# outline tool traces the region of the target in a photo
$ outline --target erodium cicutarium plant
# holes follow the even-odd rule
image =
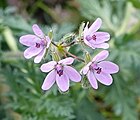
[[[82,81],[86,76],[86,80],[92,88],[97,89],[98,87],[98,81],[103,84],[108,86],[112,84],[113,80],[111,74],[117,73],[119,71],[119,67],[115,63],[105,60],[108,57],[109,53],[107,50],[102,50],[91,59],[91,54],[93,55],[94,51],[97,49],[108,49],[110,44],[106,43],[110,38],[110,34],[107,32],[98,31],[101,26],[102,22],[101,18],[97,18],[94,23],[93,22],[89,28],[89,21],[85,26],[85,23],[82,23],[79,30],[79,33],[72,36],[71,35],[70,33],[65,39],[58,41],[60,42],[55,42],[53,39],[53,33],[51,29],[47,36],[41,30],[38,25],[34,24],[32,27],[34,34],[30,34],[21,36],[19,42],[20,40],[20,43],[28,47],[24,52],[24,57],[27,59],[34,57],[34,63],[40,63],[42,59],[47,60],[47,55],[51,55],[52,60],[46,63],[43,63],[40,68],[41,71],[47,73],[47,75],[45,78],[41,88],[44,90],[48,90],[56,83],[58,87],[58,88],[61,92],[65,92],[69,90],[70,82],[70,81],[77,82],[81,82],[83,85]],[[69,48],[76,44],[78,44],[83,52],[83,58],[69,52]],[[82,64],[81,66],[83,66],[80,71],[80,72],[75,68],[72,65],[76,60]],[[71,42],[67,42],[67,38],[71,38],[72,40]],[[92,51],[88,52],[87,47],[89,47]]]

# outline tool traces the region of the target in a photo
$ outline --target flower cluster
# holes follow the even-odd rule
[[[51,36],[46,36],[39,27],[38,25],[34,24],[32,27],[34,34],[34,35],[30,34],[26,35],[20,37],[20,43],[28,47],[24,52],[24,57],[27,59],[34,57],[34,62],[36,63],[40,63],[43,58],[45,58],[46,53],[49,51],[52,56],[52,61],[42,64],[40,68],[42,72],[48,73],[43,83],[42,88],[44,90],[49,90],[53,85],[56,81],[57,86],[59,87],[60,91],[64,92],[68,91],[70,84],[69,82],[70,80],[74,82],[80,82],[82,78],[81,76],[83,76],[87,78],[89,83],[94,89],[98,89],[98,85],[97,81],[105,85],[111,85],[113,81],[111,74],[117,73],[119,71],[119,67],[116,64],[109,61],[105,61],[109,54],[108,50],[103,50],[99,53],[98,53],[91,61],[89,52],[86,49],[86,54],[84,59],[77,56],[73,54],[68,51],[67,47],[71,47],[71,45],[78,44],[82,46],[87,46],[94,50],[97,48],[108,49],[110,44],[106,43],[110,38],[110,34],[106,32],[98,32],[98,29],[101,27],[102,21],[100,18],[97,18],[95,22],[88,28],[88,22],[85,27],[81,28],[81,26],[79,32],[80,30],[79,35],[76,35],[71,43],[67,43],[66,44],[64,40],[58,43],[54,42]],[[80,73],[75,69],[71,66],[75,60],[81,61],[81,63],[84,67],[81,69]]]

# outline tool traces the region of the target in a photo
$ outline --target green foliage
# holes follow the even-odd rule
[[[62,95],[58,92],[56,87],[54,86],[53,90],[46,92],[41,91],[40,86],[42,84],[44,77],[41,73],[37,66],[32,63],[26,63],[22,60],[18,65],[16,63],[11,65],[15,68],[14,69],[10,69],[12,68],[7,66],[7,71],[3,71],[3,74],[5,74],[7,79],[6,84],[10,86],[10,88],[11,92],[6,93],[5,95],[9,97],[12,100],[4,107],[9,108],[11,108],[16,111],[23,116],[23,119],[43,120],[44,119],[54,119],[58,118],[63,120],[67,119],[71,119],[75,117],[71,114],[73,114],[73,110],[72,108],[74,105],[73,101],[70,97],[69,99],[69,95],[65,96]],[[31,69],[34,68],[36,69]]]
[[[32,24],[36,23],[36,20],[32,19],[26,20],[22,17],[16,13],[16,9],[9,7],[5,9],[0,9],[0,32],[3,34],[0,34],[0,76],[3,75],[5,80],[0,77],[0,84],[5,84],[10,88],[9,92],[5,92],[1,94],[0,99],[3,97],[7,97],[9,102],[0,103],[0,119],[5,120],[5,119],[10,120],[12,119],[12,114],[4,111],[9,111],[9,109],[15,112],[25,120],[95,120],[104,120],[108,119],[113,120],[137,120],[140,118],[139,114],[140,108],[140,104],[139,100],[140,92],[139,85],[140,87],[140,80],[139,76],[140,70],[140,34],[139,36],[140,28],[140,18],[138,14],[139,12],[138,7],[139,9],[138,1],[134,0],[124,0],[120,1],[108,0],[77,0],[80,5],[80,12],[83,17],[88,21],[89,19],[92,23],[97,17],[101,17],[103,20],[103,26],[101,29],[105,31],[109,31],[111,34],[110,47],[109,52],[111,50],[109,60],[113,61],[119,65],[120,69],[119,74],[113,75],[114,80],[113,84],[109,87],[99,84],[99,89],[95,91],[91,88],[83,89],[81,88],[80,84],[71,84],[70,90],[67,94],[62,94],[57,90],[57,86],[53,86],[50,90],[46,92],[41,90],[41,85],[46,75],[42,73],[39,69],[40,65],[34,64],[32,60],[25,60],[22,56],[21,50],[26,49],[19,44],[18,40],[20,36],[26,34],[33,33],[31,28]],[[75,27],[76,25],[71,23],[55,24],[55,23],[49,26],[45,26],[41,24],[41,27],[46,34],[52,29],[53,33],[53,37],[55,41],[64,40],[62,39],[67,38],[67,43],[71,42],[72,38],[66,37],[74,34]],[[82,46],[74,45],[70,50],[70,52],[80,56],[81,56],[82,51],[78,48]],[[10,36],[11,34],[13,39],[9,38],[9,34],[7,39],[3,33],[6,28],[10,29]],[[82,66],[77,62],[75,62],[76,68],[79,70]],[[11,48],[11,40],[14,41]],[[14,47],[15,45],[18,50]]]
[[[99,94],[103,95],[106,93],[104,97],[106,104],[111,105],[113,110],[117,117],[118,116],[122,115],[122,120],[138,120],[138,114],[137,101],[140,91],[140,89],[137,89],[140,84],[140,81],[138,73],[140,72],[140,61],[139,63],[140,55],[140,37],[135,40],[135,32],[140,30],[136,27],[133,30],[132,26],[129,26],[129,30],[128,30],[128,26],[130,22],[129,20],[132,19],[134,13],[137,13],[137,9],[133,8],[131,3],[130,2],[122,1],[108,1],[110,0],[104,1],[89,0],[85,1],[79,0],[81,7],[81,12],[86,19],[92,20],[96,17],[101,17],[103,20],[103,25],[105,25],[104,29],[108,30],[113,33],[112,34],[112,41],[110,41],[110,48],[111,54],[109,59],[113,61],[119,65],[120,67],[120,71],[118,75],[114,75],[114,83],[110,89],[108,90],[104,88],[103,89]],[[134,26],[139,26],[140,28],[138,16],[136,21],[134,25]],[[132,15],[132,9],[135,9],[135,11]],[[94,3],[92,4],[87,4],[89,3]],[[130,29],[131,32],[129,32]]]

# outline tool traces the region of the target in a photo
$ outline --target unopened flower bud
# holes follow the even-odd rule
[[[91,57],[89,53],[87,51],[85,54],[85,59],[86,63],[90,62],[91,61]]]
[[[82,22],[79,28],[79,37],[81,37],[83,33],[83,31],[85,24],[86,23]]]
[[[53,61],[59,61],[60,60],[60,56],[55,52],[52,52],[52,57]]]
[[[53,31],[51,29],[48,34],[49,37],[52,41],[53,37]]]
[[[91,87],[89,82],[86,76],[84,74],[81,82],[82,83],[82,87],[85,89],[87,89]]]
[[[71,42],[75,39],[75,33],[69,33],[65,35],[64,35],[62,39],[62,41],[65,43],[63,44],[67,44]]]

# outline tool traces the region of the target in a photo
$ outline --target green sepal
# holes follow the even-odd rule
[[[60,61],[60,57],[56,52],[52,52],[52,57],[53,61]]]
[[[85,56],[85,62],[88,63],[91,61],[91,57],[88,51],[87,53],[86,51]]]
[[[48,33],[49,38],[52,40],[53,38],[53,31],[51,29]]]

